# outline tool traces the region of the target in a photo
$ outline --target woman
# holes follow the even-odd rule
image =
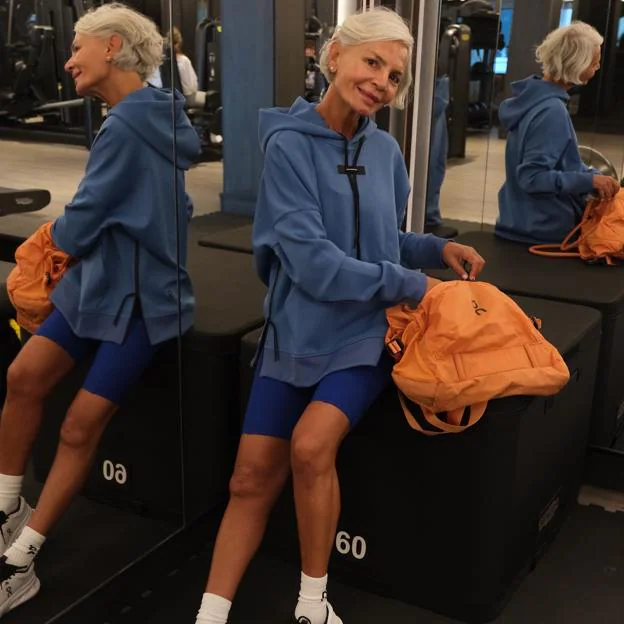
[[[580,221],[588,194],[595,192],[603,199],[610,199],[619,189],[619,184],[610,177],[602,175],[583,164],[579,152],[576,134],[567,110],[570,90],[575,86],[588,84],[599,68],[603,38],[593,27],[581,22],[576,22],[551,32],[537,49],[537,59],[543,70],[543,78],[533,76],[513,84],[513,96],[502,103],[499,110],[499,118],[508,131],[506,150],[506,181],[499,192],[499,218],[496,225],[496,234],[503,238],[526,243],[560,243]]]
[[[260,113],[260,136],[266,158],[254,223],[254,250],[258,273],[269,288],[265,308],[267,318],[235,468],[230,487],[231,497],[216,540],[210,575],[196,623],[225,623],[239,582],[261,541],[271,507],[292,470],[302,559],[301,590],[292,621],[302,624],[341,624],[326,598],[327,569],[341,503],[334,459],[342,441],[389,382],[391,364],[384,352],[385,308],[404,300],[419,300],[436,282],[413,268],[449,265],[464,279],[475,278],[485,261],[472,249],[434,237],[399,231],[410,192],[407,170],[398,144],[390,135],[377,129],[370,117],[386,105],[403,106],[411,81],[410,66],[413,38],[403,20],[391,10],[377,9],[348,17],[322,50],[320,65],[331,86],[319,105],[299,98],[290,109],[269,109]],[[465,261],[473,265],[469,277],[463,267]]]
[[[189,107],[204,107],[206,98],[206,92],[198,91],[198,78],[191,61],[182,51],[183,40],[180,30],[175,26],[169,35],[164,39],[167,44],[170,36],[173,42],[181,88],[184,96]],[[163,84],[160,68],[156,68],[152,74],[147,79],[147,83],[156,88],[162,88]]]
[[[100,97],[111,109],[92,146],[85,174],[73,199],[51,228],[55,245],[78,260],[58,284],[51,297],[56,308],[22,349],[8,371],[6,403],[3,408],[0,433],[0,616],[36,594],[39,588],[33,561],[51,528],[79,491],[89,471],[100,436],[125,395],[152,360],[161,343],[178,335],[176,228],[171,224],[175,199],[173,179],[171,93],[143,87],[145,79],[161,61],[162,40],[153,21],[121,4],[108,4],[86,14],[76,23],[72,55],[65,68],[73,77],[78,95]],[[70,370],[91,353],[94,361],[63,422],[57,454],[34,512],[19,494],[29,453],[40,426],[44,399]],[[199,150],[198,140],[183,111],[182,97],[176,101],[177,136],[180,245],[185,258],[189,202],[184,190],[184,173]],[[191,325],[194,303],[188,273],[180,266],[182,328],[185,332]]]
[[[205,92],[198,91],[198,78],[191,61],[182,51],[183,39],[180,31],[177,27],[173,27],[171,35],[174,47],[183,95],[185,96],[189,106],[203,106],[205,102]]]

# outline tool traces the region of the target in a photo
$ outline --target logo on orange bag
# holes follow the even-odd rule
[[[472,300],[472,304],[475,312],[475,314],[479,316],[487,311],[486,309],[482,308],[476,300]]]

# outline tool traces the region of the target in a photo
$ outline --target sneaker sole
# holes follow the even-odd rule
[[[333,610],[327,614],[327,618],[325,622],[325,624],[343,624],[343,623],[342,619],[338,617]],[[294,624],[299,624],[294,615],[293,614],[291,622]]]
[[[28,524],[33,512],[33,509],[29,507],[28,513],[27,513],[22,521],[12,535],[11,538],[4,549],[0,548],[0,556],[4,555],[5,553],[15,541],[19,536],[24,527]]]
[[[10,611],[34,597],[40,591],[40,582],[37,576],[34,573],[31,581],[27,584],[23,586],[6,601],[5,604],[0,607],[0,617],[1,617]]]

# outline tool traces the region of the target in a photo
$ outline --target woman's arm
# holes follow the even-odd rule
[[[177,59],[180,78],[183,94],[186,96],[190,96],[198,91],[198,79],[195,71],[189,58],[184,55],[182,55]]]
[[[593,174],[588,171],[559,171],[555,169],[563,154],[572,139],[569,131],[568,122],[561,114],[568,114],[553,107],[539,114],[531,122],[527,130],[522,160],[517,169],[517,177],[520,187],[529,194],[542,194],[565,195],[589,193],[593,188]]]
[[[388,261],[374,263],[361,261],[347,255],[327,238],[315,189],[315,176],[310,167],[288,156],[296,150],[299,154],[303,148],[297,137],[286,145],[282,143],[285,132],[271,140],[266,153],[265,165],[259,196],[256,229],[270,230],[273,251],[278,257],[283,268],[294,283],[314,299],[322,301],[362,301],[377,300],[392,304],[408,298],[418,300],[425,294],[427,279],[424,275]]]
[[[93,145],[87,164],[85,173],[71,202],[66,205],[64,214],[57,218],[52,227],[52,236],[57,247],[74,257],[83,257],[89,253],[97,243],[103,229],[114,223],[116,208],[130,190],[134,180],[132,172],[136,167],[135,142],[126,140],[120,134],[115,123],[111,123],[102,129]]]

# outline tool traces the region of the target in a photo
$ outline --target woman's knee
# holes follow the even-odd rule
[[[302,477],[313,477],[325,474],[333,469],[335,465],[335,451],[333,447],[322,440],[320,436],[315,436],[312,432],[300,433],[295,431],[292,441],[291,450],[291,462],[293,474]]]
[[[96,426],[86,418],[79,413],[70,409],[63,422],[60,433],[60,441],[64,446],[79,449],[89,448],[97,445],[101,436],[102,427]]]
[[[7,373],[7,393],[8,397],[19,398],[23,398],[31,400],[41,400],[48,394],[48,385],[41,376],[33,362],[27,358],[18,356],[9,367]]]
[[[288,471],[286,466],[271,464],[264,464],[257,462],[240,462],[236,467],[230,481],[230,495],[235,498],[254,499],[268,499],[273,498],[283,485],[286,479]]]

